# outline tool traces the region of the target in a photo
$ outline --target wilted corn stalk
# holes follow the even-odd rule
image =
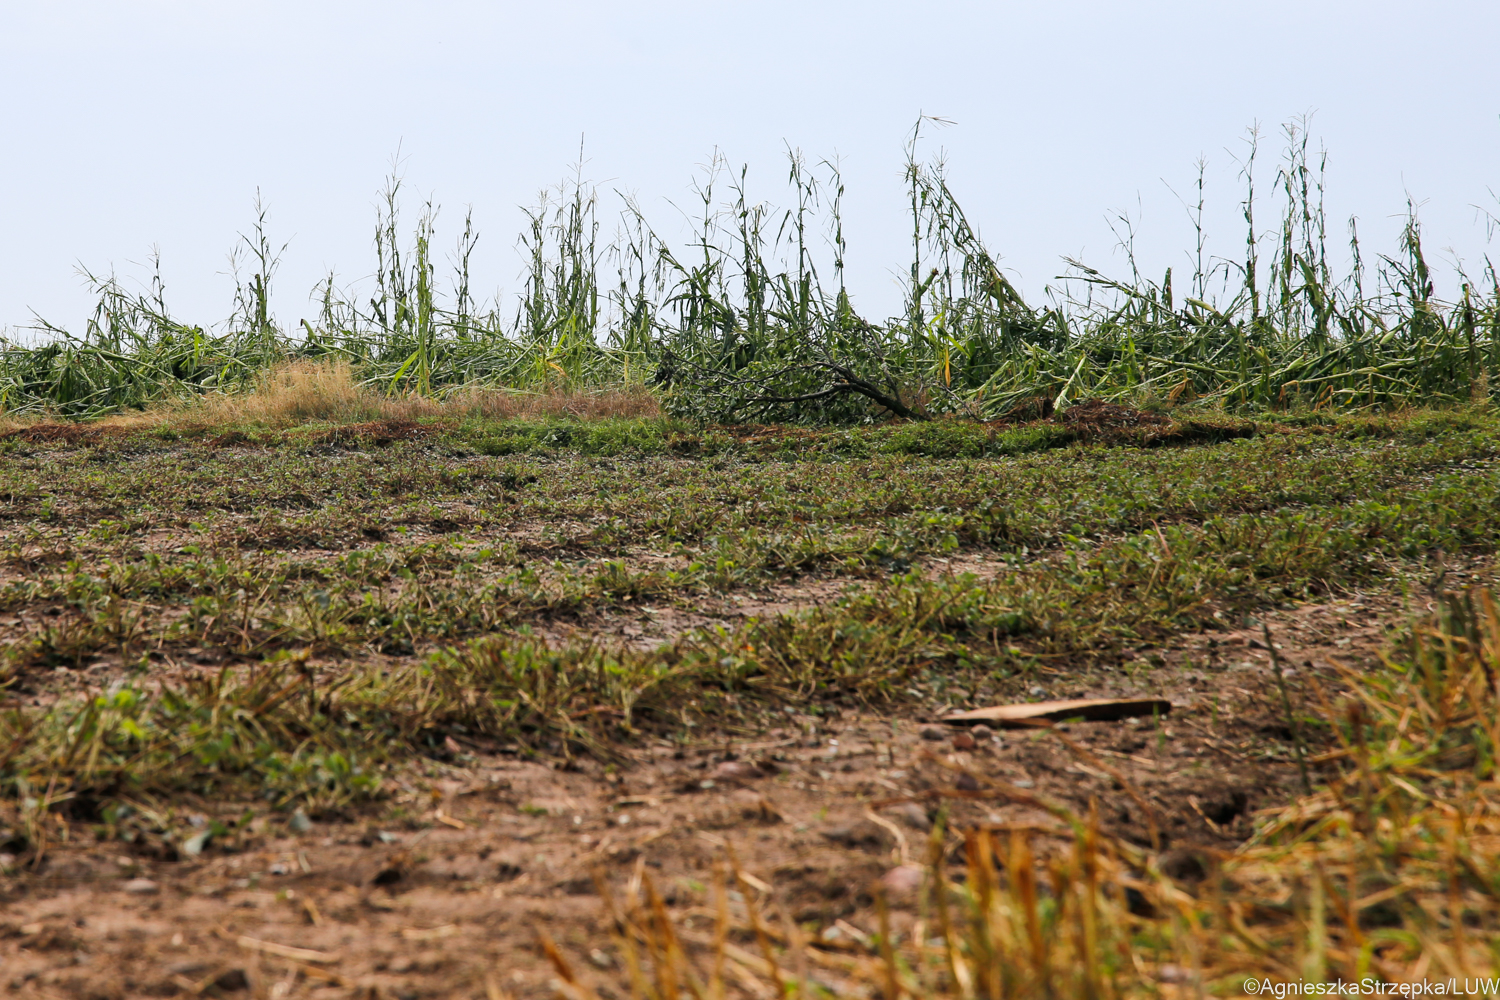
[[[743,168],[721,202],[715,185],[725,166],[717,156],[698,192],[702,218],[689,248],[674,248],[627,198],[616,238],[603,239],[596,192],[578,174],[526,214],[524,288],[515,307],[472,299],[468,268],[476,232],[466,218],[449,289],[440,286],[433,254],[437,212],[427,204],[408,246],[399,224],[400,177],[387,183],[377,221],[372,295],[320,283],[318,318],[286,331],[270,313],[270,285],[278,260],[259,204],[253,238],[245,238],[256,266],[222,332],[172,319],[158,280],[147,295],[129,294],[113,279],[90,279],[100,304],[81,337],[42,321],[43,344],[0,343],[0,400],[8,410],[90,416],[167,397],[252,385],[255,371],[294,357],[336,356],[354,363],[363,382],[396,393],[441,394],[466,385],[532,390],[657,382],[672,413],[709,420],[785,420],[820,423],[948,415],[1002,417],[1098,398],[1156,408],[1198,402],[1250,412],[1301,406],[1405,406],[1487,401],[1500,355],[1500,283],[1491,265],[1476,282],[1461,274],[1462,300],[1440,302],[1413,210],[1397,248],[1370,273],[1350,222],[1351,268],[1341,279],[1332,270],[1323,200],[1325,155],[1310,153],[1307,121],[1289,122],[1275,184],[1276,222],[1268,233],[1257,229],[1256,132],[1242,166],[1246,247],[1243,261],[1204,269],[1202,169],[1191,216],[1199,222],[1192,282],[1147,278],[1136,265],[1129,219],[1121,219],[1131,274],[1119,281],[1075,260],[1044,308],[1023,298],[951,189],[942,160],[923,161],[917,153],[924,121],[911,133],[906,166],[913,249],[901,312],[881,322],[862,314],[846,288],[841,179],[835,162],[812,165],[790,149],[787,176],[793,207],[783,211],[749,197]]]

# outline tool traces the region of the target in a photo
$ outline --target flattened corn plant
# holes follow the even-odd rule
[[[950,187],[942,161],[918,159],[923,119],[912,132],[905,159],[912,249],[901,312],[880,322],[861,315],[846,291],[839,164],[787,152],[793,207],[781,211],[749,197],[747,171],[731,174],[717,157],[696,189],[702,218],[690,247],[674,247],[654,231],[635,201],[624,197],[614,239],[604,240],[598,193],[578,174],[530,208],[519,242],[527,271],[514,308],[471,295],[469,264],[478,236],[468,216],[452,252],[453,276],[446,288],[436,275],[436,207],[424,205],[411,245],[402,245],[399,177],[387,183],[376,222],[373,291],[341,288],[332,274],[317,288],[318,317],[290,330],[277,325],[268,305],[279,253],[266,235],[264,209],[243,245],[253,274],[239,284],[232,318],[214,327],[179,322],[168,310],[159,276],[145,294],[130,293],[115,278],[88,275],[99,305],[80,333],[41,321],[38,343],[0,342],[0,404],[7,412],[94,416],[168,397],[241,390],[265,368],[297,357],[349,361],[366,384],[394,394],[438,395],[479,384],[524,391],[654,383],[673,414],[713,421],[857,422],[889,416],[923,419],[946,415],[988,418],[1050,411],[1089,398],[1163,407],[1196,400],[1242,412],[1301,406],[1387,407],[1487,400],[1500,358],[1500,280],[1488,259],[1478,281],[1460,272],[1456,301],[1438,300],[1418,221],[1411,208],[1398,248],[1368,268],[1350,220],[1351,266],[1340,278],[1329,261],[1322,154],[1309,154],[1306,120],[1289,122],[1272,198],[1276,223],[1259,229],[1254,165],[1260,136],[1253,129],[1243,169],[1246,235],[1242,260],[1204,260],[1200,162],[1196,264],[1185,289],[1169,268],[1159,281],[1141,274],[1131,251],[1129,278],[1116,279],[1076,260],[1042,307],[1027,301],[1006,277]]]

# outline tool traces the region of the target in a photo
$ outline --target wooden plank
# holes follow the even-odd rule
[[[1169,714],[1172,702],[1162,699],[1079,699],[991,706],[945,716],[939,721],[952,726],[968,726],[982,723],[1007,728],[1023,728],[1034,722],[1054,722],[1071,720],[1094,721],[1115,721],[1127,718]]]

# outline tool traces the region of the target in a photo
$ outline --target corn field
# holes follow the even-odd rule
[[[36,344],[0,340],[0,406],[5,412],[88,418],[168,400],[249,388],[270,367],[297,358],[347,361],[363,384],[396,395],[440,396],[462,387],[499,387],[528,392],[620,385],[655,385],[669,413],[709,421],[861,422],[890,416],[992,419],[1098,399],[1155,408],[1197,401],[1242,413],[1311,406],[1392,407],[1486,400],[1500,359],[1500,282],[1490,261],[1475,280],[1460,272],[1456,301],[1439,301],[1415,212],[1409,211],[1399,245],[1367,266],[1351,219],[1348,268],[1336,275],[1330,259],[1321,154],[1309,154],[1306,122],[1288,123],[1270,198],[1256,197],[1255,134],[1243,168],[1245,236],[1242,259],[1204,259],[1201,220],[1195,270],[1186,282],[1144,276],[1130,253],[1130,275],[1116,279],[1074,259],[1044,305],[1028,302],[1006,277],[951,190],[941,160],[919,160],[920,121],[906,146],[911,245],[901,314],[877,321],[857,313],[846,289],[838,164],[788,153],[789,209],[749,201],[744,180],[718,159],[700,187],[701,223],[688,248],[672,247],[627,197],[609,237],[599,194],[575,177],[531,209],[520,243],[528,267],[516,302],[475,301],[468,265],[478,236],[469,217],[451,252],[437,249],[436,207],[424,205],[408,240],[402,221],[399,178],[392,177],[383,194],[374,240],[373,292],[354,294],[329,277],[316,291],[317,319],[288,330],[277,325],[268,306],[280,253],[267,236],[264,210],[241,247],[248,269],[228,320],[208,326],[180,321],[169,311],[159,276],[145,293],[130,293],[112,276],[87,275],[98,303],[82,331],[38,321]],[[451,280],[438,280],[438,258],[451,261]],[[1202,217],[1202,166],[1196,218]]]

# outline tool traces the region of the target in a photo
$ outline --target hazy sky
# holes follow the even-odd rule
[[[953,184],[972,219],[1026,293],[1037,296],[1068,254],[1115,272],[1125,268],[1106,218],[1125,210],[1139,226],[1138,254],[1150,271],[1186,266],[1193,233],[1167,184],[1187,196],[1199,154],[1208,158],[1209,252],[1240,253],[1236,164],[1248,125],[1263,124],[1261,187],[1270,189],[1282,120],[1308,111],[1329,152],[1329,214],[1359,216],[1367,251],[1392,249],[1408,193],[1419,203],[1431,250],[1450,248],[1477,272],[1492,245],[1475,206],[1500,212],[1500,63],[1500,3],[1486,2],[999,2],[525,2],[92,2],[0,0],[0,327],[26,325],[33,310],[62,325],[80,326],[90,307],[76,265],[144,281],[150,248],[159,247],[173,311],[192,322],[218,322],[231,308],[226,255],[250,224],[257,187],[269,206],[272,237],[289,244],[278,280],[275,311],[287,326],[315,312],[307,294],[329,267],[349,282],[369,273],[376,194],[399,147],[412,222],[421,197],[440,202],[439,245],[449,246],[467,205],[481,230],[476,285],[511,296],[517,290],[519,207],[567,174],[584,136],[587,179],[635,193],[663,236],[685,237],[680,214],[698,169],[717,148],[733,163],[749,162],[752,195],[785,203],[783,144],[843,160],[850,276],[858,307],[878,318],[897,308],[896,274],[906,261],[901,145],[919,111],[953,120],[926,149],[946,149]]]

